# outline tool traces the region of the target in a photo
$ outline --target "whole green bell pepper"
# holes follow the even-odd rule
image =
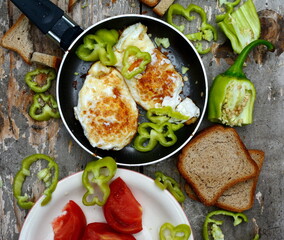
[[[84,195],[82,199],[83,204],[87,206],[96,205],[102,206],[105,204],[110,193],[109,182],[114,176],[116,174],[117,166],[115,160],[111,157],[104,157],[104,158],[94,161],[88,163],[85,168],[83,172],[82,178],[82,182],[87,191]],[[96,186],[97,186],[102,194],[102,198],[100,199]]]
[[[185,224],[180,224],[176,226],[174,226],[170,223],[164,223],[160,228],[159,235],[159,239],[162,240],[188,240],[190,236],[191,232],[189,225]]]
[[[56,101],[52,95],[47,95],[42,93],[38,93],[33,96],[33,102],[29,110],[29,114],[34,120],[41,121],[46,121],[50,119],[51,118],[60,118],[60,115],[58,110],[58,106]]]
[[[46,91],[50,88],[52,80],[54,80],[56,76],[56,73],[54,69],[50,68],[46,69],[36,69],[32,71],[27,73],[25,76],[25,81],[26,83],[31,89],[32,90],[37,93],[41,93]],[[46,76],[45,77],[46,79],[44,84],[43,85],[39,84],[36,80],[36,77],[41,74]]]
[[[42,154],[33,154],[23,159],[21,169],[17,173],[14,179],[13,186],[13,192],[19,206],[24,209],[30,209],[35,203],[29,200],[28,194],[22,195],[22,188],[26,177],[30,175],[30,166],[35,162],[40,160],[44,160],[48,162],[48,166],[40,171],[37,176],[41,180],[45,183],[46,187],[44,191],[45,197],[41,203],[42,206],[46,205],[51,199],[53,193],[56,188],[58,182],[59,170],[58,166],[54,159],[46,155]]]
[[[248,79],[244,73],[242,68],[245,61],[249,53],[252,49],[258,45],[262,44],[267,46],[268,50],[273,50],[273,45],[269,42],[265,40],[255,40],[245,47],[236,60],[232,66],[226,71],[215,78],[209,92],[208,109],[208,119],[213,122],[219,122],[231,126],[240,126],[250,124],[253,122],[253,112],[254,104],[256,96],[256,91],[253,83]]]

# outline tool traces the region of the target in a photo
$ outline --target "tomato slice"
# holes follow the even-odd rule
[[[112,229],[107,223],[95,222],[93,223],[88,224],[85,230],[84,236],[83,236],[82,240],[135,240],[135,239],[132,235],[123,233],[119,233]]]
[[[54,233],[54,240],[79,240],[83,236],[86,226],[86,218],[82,210],[81,209],[74,201],[70,200],[64,207],[62,211],[64,213],[53,220],[52,225]]]
[[[131,234],[139,232],[142,230],[142,208],[139,202],[135,198],[131,191],[123,180],[119,177],[113,181],[110,185],[110,194],[106,203],[103,207],[104,215],[108,224],[115,230],[122,233],[126,233]]]

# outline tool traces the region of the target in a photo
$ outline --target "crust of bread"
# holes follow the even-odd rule
[[[160,2],[153,8],[153,12],[160,16],[163,16],[168,9],[173,3],[176,0],[160,0]]]
[[[180,173],[191,186],[203,204],[210,206],[214,205],[223,192],[232,186],[238,183],[255,177],[258,172],[258,167],[251,157],[243,142],[234,128],[226,127],[219,125],[214,125],[203,130],[184,147],[179,157],[177,166]],[[211,168],[216,168],[214,173]]]
[[[45,66],[51,67],[57,70],[58,70],[60,64],[62,59],[59,57],[50,55],[43,53],[38,52],[34,52],[32,55],[31,62],[32,62],[44,65]]]
[[[159,2],[161,0],[141,0],[139,1],[146,5],[150,7],[152,7],[156,6]]]
[[[68,5],[68,12],[71,12],[73,7],[78,0],[69,0]]]
[[[0,45],[3,47],[16,52],[21,56],[26,63],[31,64],[30,58],[31,59],[32,52],[34,51],[33,44],[29,36],[29,31],[31,26],[27,17],[23,14],[21,14],[14,25],[4,34],[1,40]]]

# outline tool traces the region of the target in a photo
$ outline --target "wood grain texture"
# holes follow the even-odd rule
[[[80,148],[67,132],[61,120],[51,120],[47,122],[36,122],[30,119],[27,113],[27,109],[32,102],[32,93],[24,82],[24,74],[37,66],[35,65],[28,66],[15,52],[0,48],[0,183],[0,240],[16,240],[28,211],[22,210],[16,204],[12,192],[13,178],[20,167],[21,160],[28,155],[36,153],[45,153],[55,158],[60,167],[60,179],[84,168],[87,162],[91,161],[93,157]],[[283,194],[284,178],[284,158],[283,154],[284,132],[284,99],[283,95],[284,81],[284,54],[275,57],[274,53],[269,53],[264,63],[260,65],[251,60],[245,70],[247,77],[254,82],[257,92],[254,115],[254,124],[236,129],[248,148],[262,149],[265,153],[266,159],[259,180],[256,192],[258,193],[253,208],[245,212],[250,221],[233,229],[230,218],[225,224],[223,228],[226,239],[238,239],[249,240],[253,238],[255,225],[253,218],[260,229],[261,239],[266,240],[284,240],[284,198]],[[130,13],[140,13],[159,17],[153,13],[152,9],[142,4],[137,0],[79,0],[73,7],[72,11],[67,14],[85,29],[100,20],[116,15]],[[202,239],[201,232],[203,221],[208,212],[217,208],[213,207],[206,207],[199,203],[186,198],[182,206],[192,225],[194,237],[198,240]],[[141,168],[130,168],[154,178],[155,171],[161,171],[179,181],[183,187],[184,181],[178,173],[176,166],[177,155],[162,162]],[[36,51],[58,56],[64,55],[58,45],[40,32],[36,27],[32,26],[31,33]],[[10,28],[20,15],[20,11],[8,0],[1,0],[0,5],[0,37]],[[212,53],[202,56],[210,87],[214,77],[228,68],[228,63],[223,59],[215,58]],[[215,25],[214,18],[216,14],[221,13],[216,0],[192,0],[190,2],[204,7],[208,14],[209,22]],[[257,10],[271,9],[283,16],[284,12],[282,0],[269,1],[265,0],[254,0]],[[177,22],[185,22],[188,32],[199,25],[198,19],[194,22],[188,23],[178,17]],[[67,13],[68,0],[54,0]],[[37,196],[42,189],[39,184],[29,190]],[[190,1],[182,0],[174,1],[186,7]],[[219,45],[225,40],[224,36],[220,32]],[[201,127],[203,128],[211,124],[205,119]],[[55,96],[55,83],[50,90]]]

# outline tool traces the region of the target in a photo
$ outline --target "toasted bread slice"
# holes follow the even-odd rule
[[[146,5],[150,7],[152,7],[156,6],[159,2],[161,0],[141,0],[139,1]]]
[[[173,4],[174,0],[160,0],[160,2],[153,8],[153,12],[160,16],[163,16],[170,6]]]
[[[249,209],[253,206],[256,186],[258,181],[258,177],[262,167],[264,159],[264,152],[260,150],[248,150],[251,156],[258,166],[258,173],[257,177],[238,183],[234,185],[228,189],[220,196],[215,205],[223,209],[230,211],[238,212],[242,212]],[[200,201],[197,196],[192,189],[189,184],[185,184],[185,190],[188,196],[193,200]]]
[[[44,65],[50,67],[54,68],[54,69],[58,70],[60,64],[62,59],[59,57],[50,55],[43,53],[38,52],[34,52],[32,55],[31,62],[33,62]]]
[[[1,46],[8,49],[12,50],[18,53],[23,59],[26,63],[31,64],[31,56],[34,51],[33,44],[30,38],[29,32],[31,26],[28,19],[25,15],[22,14],[18,19],[14,25],[5,33],[1,40]]]
[[[68,12],[71,12],[73,8],[73,7],[78,0],[69,0],[68,5]]]
[[[205,129],[200,133],[186,145],[179,156],[177,167],[180,173],[191,186],[198,197],[204,204],[209,206],[215,204],[218,198],[222,195],[225,190],[238,183],[252,178],[256,176],[258,172],[258,168],[235,129],[228,127],[226,128],[220,125],[215,125]]]

